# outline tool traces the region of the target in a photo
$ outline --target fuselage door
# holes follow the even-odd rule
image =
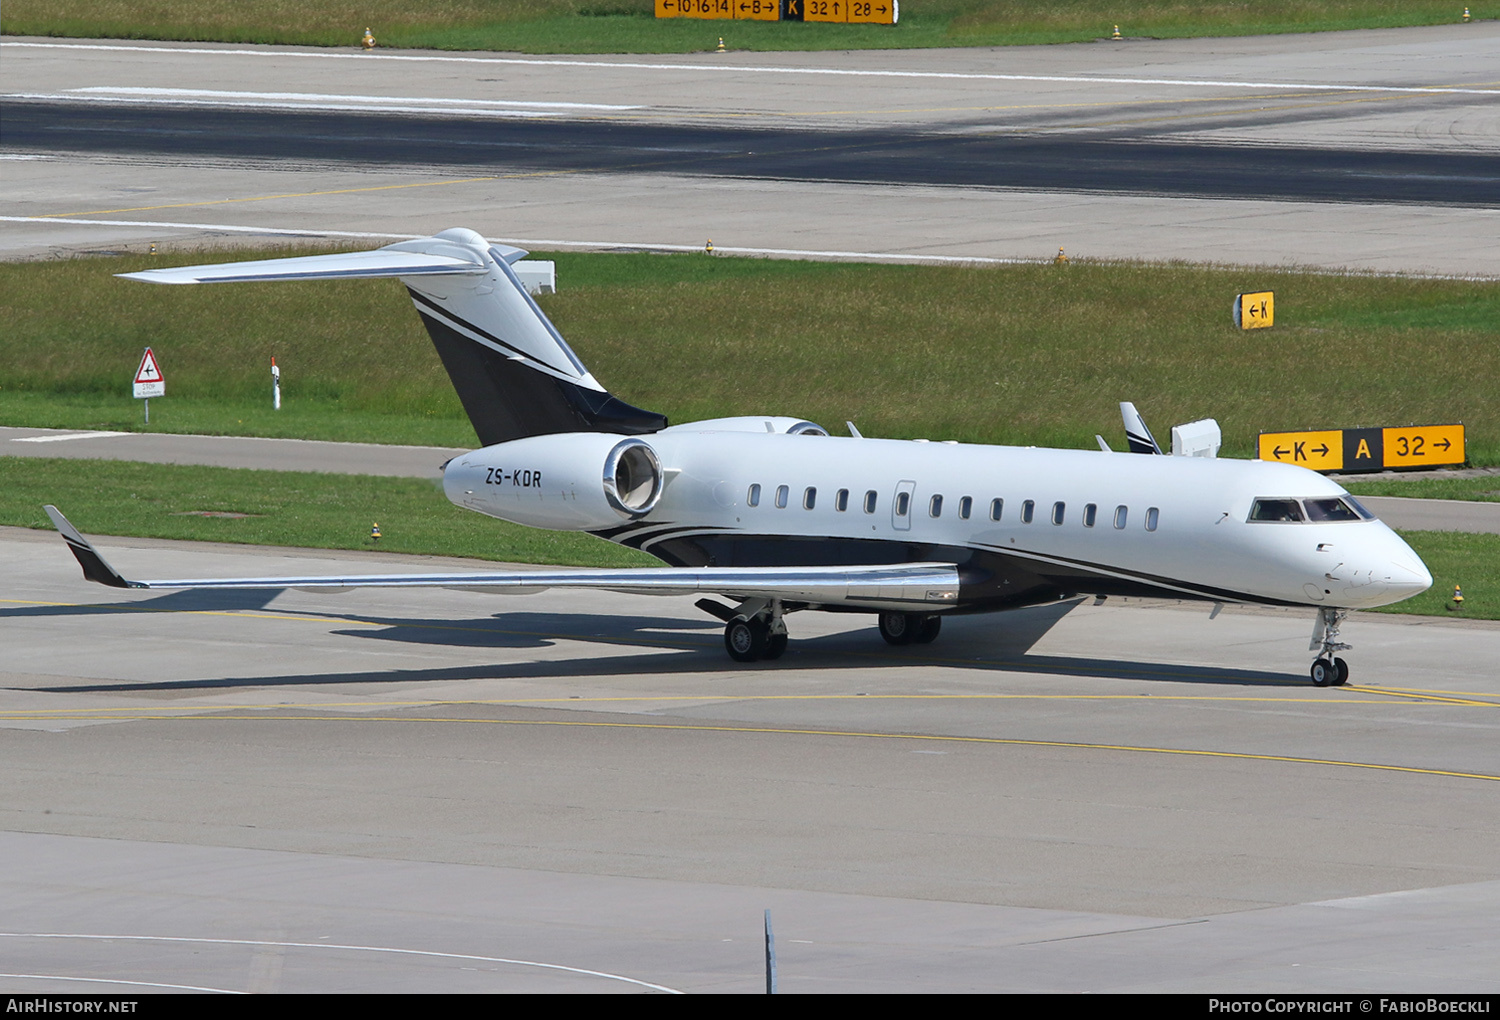
[[[911,527],[915,482],[908,480],[897,483],[892,504],[892,525],[895,530],[902,531],[908,531]]]

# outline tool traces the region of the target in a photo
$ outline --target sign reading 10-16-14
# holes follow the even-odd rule
[[[899,21],[899,0],[775,0],[655,0],[655,14],[657,18],[738,19],[744,20],[895,24]]]

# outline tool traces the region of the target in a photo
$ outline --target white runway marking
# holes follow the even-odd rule
[[[166,989],[225,994],[240,995],[249,993],[234,990],[156,982],[148,982],[120,979],[111,979],[80,977],[68,975],[45,975],[0,973],[0,978],[92,983],[101,984]]]
[[[113,50],[158,53],[310,59],[455,63],[490,65],[545,66],[745,74],[818,75],[857,77],[989,81],[1018,81],[1093,84],[1154,85],[1170,87],[1201,87],[1243,89],[1276,89],[1384,93],[1447,93],[1500,95],[1500,88],[1435,85],[1419,86],[1387,86],[1334,83],[1277,82],[1251,82],[1226,80],[1064,75],[1034,75],[973,72],[955,72],[747,66],[732,64],[687,64],[501,57],[472,57],[378,53],[316,53],[279,50],[252,50],[74,43],[9,42],[2,46],[88,50]]]
[[[101,438],[126,435],[129,433],[113,431],[90,431],[59,435],[49,435],[14,438],[12,442],[47,443],[82,439]]]
[[[876,252],[724,246],[715,245],[714,251],[721,254],[815,259],[841,259],[853,261],[886,261],[917,264],[1025,265],[1051,262],[1051,257],[1020,258],[990,257],[971,255],[938,255],[892,252]],[[413,234],[263,227],[240,225],[155,221],[102,220],[65,217],[29,217],[0,215],[0,222],[48,223],[168,229],[184,229],[284,236],[408,240],[428,236]],[[579,249],[589,251],[611,250],[681,253],[703,251],[702,246],[636,241],[589,241],[492,237],[492,241],[534,250]],[[1308,268],[1303,271],[1315,275],[1347,276],[1352,275],[1420,279],[1492,281],[1492,276],[1402,272],[1323,270]]]
[[[619,111],[645,109],[640,105],[618,105],[552,101],[533,101],[333,94],[282,92],[257,92],[124,86],[91,86],[65,90],[67,93],[174,98],[238,99],[261,99],[313,103],[337,102],[346,103],[383,103],[447,105],[473,107],[565,109]]]
[[[283,102],[221,99],[167,98],[154,98],[143,96],[80,96],[72,92],[58,93],[16,93],[4,95],[4,99],[59,100],[81,100],[89,103],[121,105],[157,105],[178,107],[241,108],[260,110],[311,110],[335,112],[366,112],[439,114],[457,112],[451,107],[403,105],[399,102],[383,103],[376,101],[339,103]],[[562,112],[545,110],[464,108],[464,116],[512,119],[536,119],[562,117]]]
[[[0,938],[154,942],[290,948],[368,952],[503,964],[552,970],[622,982],[670,994],[684,994],[680,990],[617,974],[556,964],[476,955],[384,947],[320,943],[135,935],[105,935],[95,934],[0,932]]]
[[[363,238],[401,240],[418,238],[427,235],[275,228],[235,225],[150,221],[101,220],[72,218],[0,216],[0,222],[21,222],[202,230],[295,236]],[[715,252],[748,255],[776,255],[807,258],[844,258],[863,261],[893,260],[905,262],[1012,264],[1044,262],[1049,259],[1014,259],[973,256],[953,256],[845,251],[715,246]],[[502,243],[541,249],[565,248],[600,249],[622,249],[669,252],[695,252],[703,250],[701,245],[664,244],[642,241],[570,241],[550,239],[491,238]]]

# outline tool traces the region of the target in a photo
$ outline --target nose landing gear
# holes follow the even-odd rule
[[[1335,657],[1334,652],[1350,649],[1351,645],[1338,641],[1340,626],[1349,613],[1347,609],[1319,608],[1309,649],[1319,652],[1319,656],[1312,665],[1310,671],[1312,683],[1320,687],[1346,685],[1350,671],[1345,659]]]

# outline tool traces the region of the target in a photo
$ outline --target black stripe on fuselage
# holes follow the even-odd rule
[[[1293,606],[1302,604],[1096,563],[984,546],[952,546],[889,538],[854,538],[759,535],[684,525],[662,528],[649,535],[630,534],[613,540],[642,550],[672,565],[685,567],[834,566],[897,564],[917,562],[951,562],[958,566],[960,579],[959,611],[1017,608],[1081,594],[1187,599]]]

